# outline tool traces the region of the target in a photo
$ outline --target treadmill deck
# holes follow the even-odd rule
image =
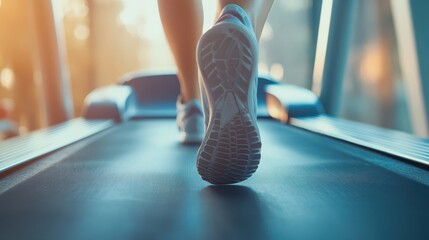
[[[259,121],[263,145],[261,164],[254,176],[240,184],[227,186],[212,186],[201,180],[195,169],[197,146],[184,146],[179,143],[177,129],[174,119],[150,119],[129,122],[116,126],[100,137],[34,175],[21,181],[4,191],[0,191],[0,230],[2,239],[262,239],[429,239],[429,188],[425,180],[418,182],[374,163],[375,159],[386,159],[389,157],[266,119]],[[18,179],[25,174],[25,168],[2,177],[1,182],[11,178]]]

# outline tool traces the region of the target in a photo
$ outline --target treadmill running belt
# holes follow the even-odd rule
[[[261,166],[253,177],[239,185],[225,186],[212,186],[201,180],[195,169],[197,146],[182,146],[179,142],[175,121],[171,119],[152,119],[124,123],[116,127],[103,137],[91,142],[82,149],[8,190],[0,195],[0,227],[1,239],[286,239],[294,238],[305,239],[429,239],[429,187],[374,164],[362,158],[375,158],[377,154],[334,140],[281,124],[271,120],[260,120],[260,126],[263,143]]]

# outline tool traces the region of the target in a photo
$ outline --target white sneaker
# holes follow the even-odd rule
[[[198,44],[197,53],[197,60],[201,77],[201,86],[206,118],[206,133],[197,155],[197,170],[204,180],[214,184],[229,184],[243,181],[252,175],[256,170],[260,161],[261,141],[256,119],[256,108],[257,104],[256,93],[257,86],[258,44],[251,24],[245,11],[237,5],[231,4],[224,8],[216,24],[202,36]]]
[[[184,144],[196,144],[201,143],[204,136],[204,122],[202,108],[200,100],[192,100],[185,104],[183,104],[180,96],[179,95],[176,105],[177,114],[176,119],[180,133],[180,141]]]

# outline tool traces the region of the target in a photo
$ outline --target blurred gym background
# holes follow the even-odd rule
[[[157,10],[157,1],[126,0],[0,0],[0,118],[12,120],[21,134],[51,125],[55,123],[49,120],[49,114],[46,105],[50,100],[46,91],[52,91],[45,81],[41,60],[44,44],[49,44],[49,35],[43,36],[44,28],[48,28],[40,18],[43,2],[51,2],[54,10],[54,23],[57,28],[57,43],[64,48],[65,61],[59,74],[70,83],[61,94],[72,101],[66,103],[66,117],[75,117],[81,114],[85,96],[96,87],[116,83],[121,76],[130,71],[143,70],[156,72],[174,70],[174,64],[163,33]],[[344,82],[342,86],[339,109],[336,114],[340,117],[384,127],[412,133],[411,115],[409,111],[403,76],[399,64],[398,49],[390,0],[359,0],[356,5],[357,20],[353,23],[352,41],[347,59]],[[312,84],[321,0],[276,0],[262,36],[259,68],[261,73],[269,74],[276,80],[309,88]],[[216,0],[203,0],[205,15],[205,30],[213,23]]]

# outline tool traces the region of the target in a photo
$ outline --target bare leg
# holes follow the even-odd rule
[[[219,0],[218,4],[217,15],[218,17],[224,7],[229,4],[237,4],[245,10],[249,17],[255,31],[256,36],[259,41],[260,35],[261,37],[262,30],[267,18],[270,10],[274,1],[275,0]]]
[[[169,0],[158,0],[159,10],[163,27],[177,66],[182,99],[183,103],[199,98],[198,71],[196,60],[196,45],[202,33],[203,18],[202,5],[200,0],[173,1]]]

